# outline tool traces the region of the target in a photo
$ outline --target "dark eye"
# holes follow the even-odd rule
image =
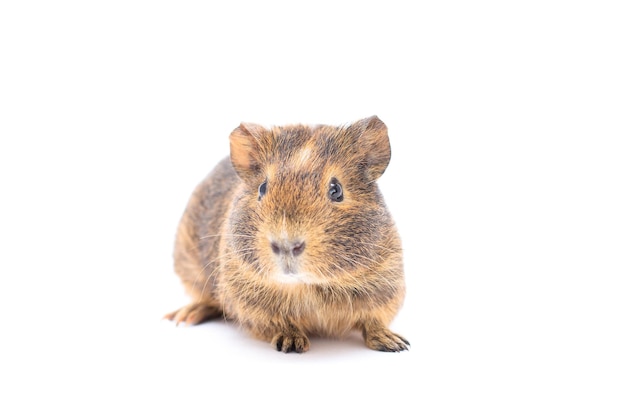
[[[343,201],[343,190],[341,185],[336,178],[332,178],[329,186],[329,190],[328,194],[331,200],[335,202],[339,202]]]
[[[265,181],[259,186],[258,190],[259,198],[258,196],[259,201],[266,193],[267,187],[267,181]]]

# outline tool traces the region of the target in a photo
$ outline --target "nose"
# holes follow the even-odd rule
[[[292,241],[287,240],[285,241],[271,241],[271,247],[273,252],[277,255],[282,254],[286,255],[299,256],[304,251],[305,247],[305,242],[300,240]]]

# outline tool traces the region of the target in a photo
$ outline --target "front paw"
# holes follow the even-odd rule
[[[277,351],[281,351],[285,353],[293,352],[302,353],[309,350],[310,344],[308,337],[299,331],[290,331],[284,332],[280,332],[273,337],[271,344],[275,347]]]
[[[384,328],[380,328],[373,330],[367,330],[363,332],[366,346],[370,349],[387,352],[397,352],[406,350],[410,347],[409,341],[399,335],[394,333],[388,329]]]

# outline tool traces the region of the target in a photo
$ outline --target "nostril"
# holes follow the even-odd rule
[[[303,252],[305,247],[305,243],[303,242],[302,242],[295,244],[292,248],[292,252],[294,256],[298,256],[299,255]]]
[[[271,242],[271,248],[274,254],[279,254],[280,252],[280,248],[275,242]]]

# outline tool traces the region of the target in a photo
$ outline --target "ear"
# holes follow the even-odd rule
[[[363,119],[351,125],[351,128],[355,128],[355,132],[357,136],[356,143],[360,153],[364,158],[369,176],[371,180],[376,180],[384,173],[389,163],[391,156],[391,151],[387,128],[385,124],[376,116]]]
[[[230,135],[230,156],[233,167],[240,177],[244,180],[253,176],[260,170],[261,164],[259,159],[260,153],[260,139],[265,131],[263,127],[259,125],[250,123],[241,123]]]

